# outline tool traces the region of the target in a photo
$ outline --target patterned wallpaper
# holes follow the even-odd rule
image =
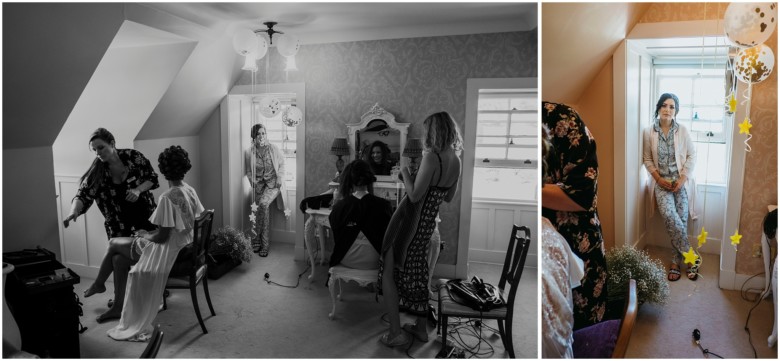
[[[777,104],[777,49],[777,28],[772,36],[765,42],[775,53],[775,68],[770,77],[753,87],[751,106],[751,120],[754,126],[751,130],[753,137],[750,142],[752,150],[746,157],[739,230],[743,236],[737,253],[736,272],[740,274],[752,275],[763,271],[763,259],[750,257],[753,244],[760,244],[763,231],[762,224],[769,204],[777,204],[777,184],[778,178],[777,159],[777,125],[778,121]],[[700,20],[704,19],[705,5],[707,19],[722,19],[728,4],[724,3],[655,3],[646,11],[640,23]],[[733,230],[727,231],[728,234],[733,234]]]
[[[354,123],[377,102],[385,109],[394,114],[398,122],[411,123],[409,137],[421,137],[421,123],[428,114],[444,110],[450,112],[463,130],[466,99],[466,79],[474,78],[537,77],[537,30],[520,32],[415,38],[308,45],[302,46],[296,58],[298,70],[285,75],[283,62],[277,51],[270,51],[270,65],[267,79],[264,70],[258,72],[256,83],[265,83],[304,82],[306,87],[306,145],[305,164],[306,174],[305,195],[314,195],[327,190],[327,183],[335,173],[334,158],[329,152],[333,138],[347,136],[346,124]],[[460,191],[452,202],[442,204],[440,214],[442,219],[441,236],[447,243],[445,251],[439,256],[442,264],[456,264],[460,197]],[[251,84],[251,77],[247,73],[236,84]]]

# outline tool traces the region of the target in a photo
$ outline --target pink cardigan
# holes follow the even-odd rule
[[[686,127],[677,122],[678,129],[674,134],[675,158],[676,164],[681,176],[686,175],[686,181],[685,186],[689,201],[689,219],[696,220],[698,216],[695,210],[696,188],[696,184],[693,175],[693,171],[696,160],[696,150],[691,137]],[[645,167],[650,174],[657,170],[658,166],[658,145],[659,133],[654,130],[653,126],[649,126],[643,130],[643,162]],[[649,177],[646,185],[649,189],[650,200],[646,203],[649,216],[654,214],[656,201],[655,200],[654,190],[656,182],[653,177]]]

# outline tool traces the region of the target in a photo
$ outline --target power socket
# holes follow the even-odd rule
[[[759,244],[753,244],[752,251],[752,257],[755,258],[761,258],[762,256],[762,246],[759,242]]]

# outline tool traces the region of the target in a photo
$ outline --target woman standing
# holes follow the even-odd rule
[[[403,329],[422,342],[428,342],[427,322],[428,302],[428,271],[427,254],[431,237],[436,225],[436,217],[442,201],[450,202],[456,193],[461,170],[461,161],[459,157],[462,141],[459,129],[452,117],[446,112],[440,112],[429,116],[423,123],[425,152],[416,178],[412,178],[408,167],[402,169],[402,179],[404,183],[406,194],[393,215],[384,237],[382,248],[379,281],[384,296],[390,324],[390,330],[380,338],[380,342],[390,347],[403,345],[409,342],[408,336],[401,330],[399,308],[418,317],[416,323],[404,325]]]
[[[575,288],[572,293],[574,308],[574,329],[585,327],[602,321],[607,305],[607,270],[601,229],[597,211],[597,196],[598,164],[595,139],[577,112],[567,105],[547,102],[542,102],[542,122],[551,131],[550,142],[556,153],[548,157],[548,175],[542,190],[542,213],[565,239],[575,254],[585,262],[585,276],[580,287]]]
[[[136,238],[120,238],[112,250],[138,261],[130,271],[127,289],[127,295],[118,325],[108,331],[108,336],[116,340],[143,341],[148,339],[153,329],[152,323],[158,312],[169,273],[180,250],[192,242],[195,220],[204,209],[194,189],[182,180],[191,167],[187,152],[179,146],[170,146],[159,155],[159,169],[171,187],[159,197],[159,205],[150,218],[151,222],[160,227],[158,231],[151,233],[141,230]],[[102,264],[98,279],[106,273]]]
[[[286,211],[286,188],[284,179],[285,175],[285,161],[281,151],[274,145],[268,142],[265,125],[257,124],[251,128],[252,147],[245,154],[245,174],[253,188],[254,196],[254,202],[252,208],[257,210],[253,221],[255,225],[253,230],[256,236],[252,238],[253,251],[263,257],[267,257],[269,250],[270,217],[269,209],[271,202],[275,199],[280,210]]]
[[[680,264],[683,252],[687,252],[690,247],[687,235],[687,222],[689,215],[689,198],[693,204],[695,184],[692,177],[696,155],[695,147],[688,131],[683,125],[674,120],[679,111],[679,99],[675,94],[663,93],[657,102],[654,123],[643,131],[643,157],[644,165],[651,177],[649,181],[651,198],[651,207],[657,205],[673,247],[673,254],[668,276],[669,281],[677,281],[680,277]],[[689,265],[687,277],[692,280],[697,280],[700,260],[694,265]]]
[[[129,237],[135,232],[141,230],[153,230],[157,228],[148,220],[156,206],[151,190],[159,187],[158,177],[147,158],[141,153],[132,149],[116,149],[114,136],[105,128],[97,128],[89,138],[89,147],[97,155],[91,166],[81,178],[79,189],[72,201],[70,213],[63,221],[65,228],[79,216],[85,213],[95,201],[105,218],[104,225],[108,239],[119,237]],[[118,254],[112,261],[114,265],[114,288],[115,300],[108,311],[97,318],[98,323],[109,319],[118,318],[121,313],[128,271],[133,261]],[[97,293],[87,290],[84,297]]]

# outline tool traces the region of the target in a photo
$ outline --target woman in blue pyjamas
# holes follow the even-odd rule
[[[643,131],[643,163],[650,175],[650,207],[656,206],[662,217],[673,247],[673,256],[668,275],[669,281],[676,281],[681,277],[680,264],[683,252],[687,252],[690,247],[687,234],[687,221],[689,217],[696,218],[691,205],[695,204],[695,183],[693,179],[693,173],[696,157],[696,150],[687,128],[675,120],[680,109],[678,96],[670,93],[663,93],[657,103],[653,125]],[[687,277],[692,280],[697,280],[700,261],[688,266]]]

